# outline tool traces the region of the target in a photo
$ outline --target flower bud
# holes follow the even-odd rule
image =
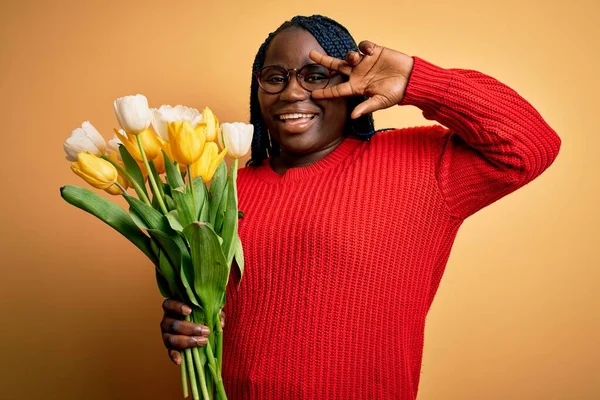
[[[81,152],[89,152],[97,156],[101,156],[106,150],[106,143],[104,139],[96,129],[88,120],[82,123],[81,128],[77,128],[73,130],[70,137],[64,142],[63,147],[67,155],[66,159],[73,162],[77,160],[77,154]]]
[[[240,158],[244,156],[249,152],[251,144],[254,129],[254,125],[235,122],[237,123],[222,123],[219,136],[219,143],[222,148],[227,148],[229,156],[233,158]]]
[[[140,94],[133,96],[126,96],[118,98],[114,101],[115,114],[120,126],[129,134],[136,135],[146,130],[150,126],[152,119],[152,114],[148,105],[147,98]]]
[[[213,177],[219,164],[227,153],[227,149],[222,150],[219,154],[218,144],[212,142],[205,142],[204,149],[202,155],[191,167],[191,173],[193,179],[200,175],[204,182],[208,183]]]
[[[206,138],[205,132],[207,124],[201,123],[194,128],[192,124],[188,121],[176,121],[168,123],[169,147],[171,152],[175,160],[179,163],[185,165],[191,165],[199,159],[202,154]]]
[[[206,123],[207,126],[206,131],[206,140],[210,142],[217,142],[217,137],[219,130],[219,121],[216,115],[207,107],[205,107],[202,114],[202,122]]]
[[[72,171],[94,187],[100,189],[106,189],[118,180],[118,173],[115,167],[111,163],[88,152],[82,152],[77,154],[77,161],[71,164]]]

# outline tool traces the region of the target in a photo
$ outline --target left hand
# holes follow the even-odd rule
[[[346,96],[365,96],[370,97],[355,107],[350,117],[355,119],[363,115],[399,104],[403,97],[414,63],[413,58],[403,53],[377,45],[369,41],[362,41],[359,45],[360,52],[352,51],[347,53],[345,60],[339,59],[313,51],[308,54],[311,60],[324,66],[331,70],[339,72],[349,77],[348,81],[323,89],[313,91],[312,96],[317,99],[324,98],[334,98]]]

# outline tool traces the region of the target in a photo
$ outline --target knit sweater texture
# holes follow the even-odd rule
[[[561,140],[529,103],[507,86],[480,72],[461,69],[444,69],[417,57],[402,103],[420,108],[425,119],[438,121],[437,125],[377,132],[368,142],[348,137],[333,152],[310,166],[288,169],[282,176],[272,170],[267,159],[261,166],[241,169],[238,176],[240,218],[239,231],[245,254],[245,273],[240,283],[230,282],[227,294],[223,376],[230,399],[415,399],[419,383],[426,316],[443,274],[458,229],[466,217],[530,182],[547,168],[558,154]]]

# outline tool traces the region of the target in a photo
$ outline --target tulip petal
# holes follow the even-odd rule
[[[99,155],[104,153],[106,150],[106,142],[104,138],[100,134],[96,128],[88,121],[84,121],[82,124],[82,128],[86,135],[94,144],[99,151]]]

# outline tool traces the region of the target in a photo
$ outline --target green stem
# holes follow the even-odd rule
[[[220,399],[221,400],[227,400],[227,396],[224,387],[222,379],[220,370],[218,370],[217,363],[215,359],[213,354],[212,345],[210,341],[210,336],[207,345],[205,346],[209,365],[213,368],[209,368],[213,376],[216,385],[217,393]]]
[[[238,203],[237,184],[236,185],[238,166],[238,158],[235,158],[233,164],[233,172],[232,181],[234,185],[235,190],[234,190],[236,202],[236,206]]]
[[[221,324],[220,315],[216,317],[216,335],[215,335],[217,343],[217,355],[218,371],[220,375],[222,371],[222,366],[223,344],[223,329]]]
[[[148,172],[148,178],[151,184],[152,190],[158,201],[161,209],[164,215],[168,213],[167,209],[160,194],[157,184],[152,173],[145,153],[143,147],[141,140],[140,135],[135,135],[137,140],[138,145],[143,159],[144,164]]]
[[[151,204],[148,198],[138,183],[132,177],[127,171],[127,170],[107,156],[103,154],[101,157],[112,164],[125,178],[129,181],[136,192],[140,200],[144,202],[149,205]]]
[[[126,190],[121,184],[116,181],[115,180],[114,185],[115,185],[121,190],[123,194],[127,191]]]
[[[196,198],[193,180],[192,177],[190,165],[187,165],[187,169],[188,179],[191,189],[193,204],[194,218],[196,222],[198,219],[198,210],[196,210]]]
[[[183,397],[186,398],[189,396],[188,388],[187,375],[187,370],[185,358],[185,355],[182,354],[182,360],[180,365],[181,367],[181,376],[183,392]]]
[[[210,398],[207,387],[206,382],[204,369],[204,365],[200,358],[199,349],[196,347],[192,349],[192,351],[194,360],[198,377],[200,381],[200,385],[203,397],[204,400],[209,400]]]
[[[193,400],[200,400],[198,390],[194,368],[194,366],[191,349],[187,348],[189,349],[184,350],[190,383],[192,391]]]
[[[195,369],[200,381],[200,385],[203,397],[204,400],[209,400],[209,396],[204,371],[204,365],[200,358],[199,350],[196,346],[192,350],[193,359],[195,364]],[[192,316],[188,315],[184,319],[189,322],[194,322]]]

